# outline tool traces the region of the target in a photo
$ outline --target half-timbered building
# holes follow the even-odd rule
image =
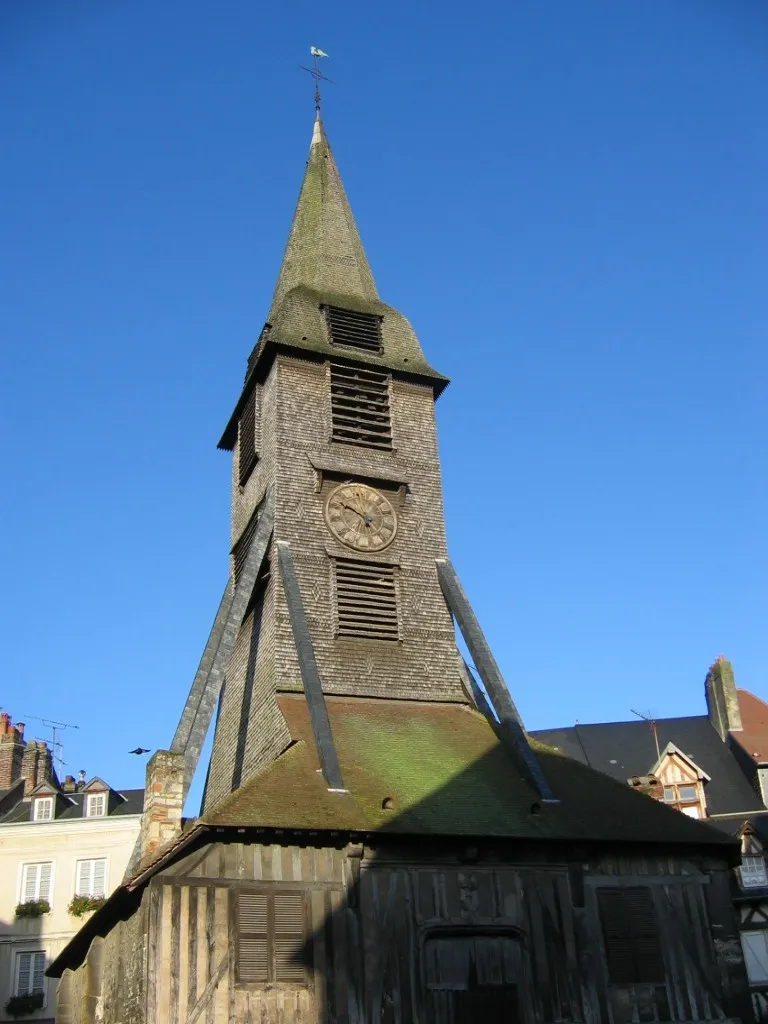
[[[529,739],[446,551],[433,403],[448,381],[428,364],[408,320],[379,299],[319,115],[269,317],[248,362],[245,384],[219,445],[233,454],[230,578],[170,748],[156,752],[149,764],[141,842],[126,880],[49,968],[59,980],[58,1024],[232,1024],[551,1022],[719,1021],[751,1018],[749,995],[728,877],[740,856],[731,838]],[[216,722],[201,814],[183,824],[180,810],[215,710]],[[455,624],[463,634],[480,681],[457,654]]]

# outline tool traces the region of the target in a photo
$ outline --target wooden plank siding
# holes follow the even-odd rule
[[[487,1020],[524,1024],[569,1021],[591,1024],[634,1024],[641,1021],[719,1021],[735,1015],[723,995],[724,968],[712,940],[705,893],[728,878],[725,871],[713,873],[682,860],[609,856],[579,864],[533,857],[516,864],[497,851],[465,865],[450,850],[430,855],[416,848],[408,853],[270,843],[217,843],[181,859],[150,881],[138,913],[115,927],[104,940],[100,1012],[104,1024],[428,1024],[465,1024],[468,1005],[486,1007]],[[306,982],[242,982],[238,980],[237,893],[244,891],[303,893],[308,935],[300,959],[306,966]],[[608,979],[596,894],[598,886],[640,885],[651,887],[668,980],[666,985],[614,985]],[[62,1024],[91,1024],[95,1006],[86,972],[87,962],[62,982]],[[480,1002],[472,1003],[451,974],[469,958],[486,980]],[[128,992],[118,975],[137,971],[145,979],[142,998]],[[134,918],[143,915],[145,934],[137,934]],[[143,976],[139,963],[145,949]]]

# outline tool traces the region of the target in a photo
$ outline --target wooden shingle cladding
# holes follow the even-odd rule
[[[400,1006],[401,1019],[447,1024],[500,1020],[532,1024],[561,1020],[627,1024],[630,1020],[671,1021],[749,1019],[749,991],[739,991],[738,934],[729,901],[727,870],[676,856],[589,855],[590,868],[544,846],[520,848],[485,840],[468,861],[466,844],[377,837],[375,850],[356,837],[337,834],[334,846],[320,846],[321,837],[264,836],[260,842],[236,841],[234,829],[227,839],[191,851],[151,880],[141,899],[147,935],[137,935],[130,919],[117,922],[104,940],[104,982],[101,988],[104,1024],[229,1024],[231,1020],[316,1024],[380,1021],[384,1007]],[[665,976],[656,984],[611,981],[604,957],[599,892],[636,888],[640,876],[652,892]],[[146,970],[134,974],[130,993],[118,975],[126,955],[146,957]],[[289,956],[264,940],[256,956],[243,938],[270,939],[290,945]],[[282,931],[269,925],[283,902]],[[66,1024],[83,1024],[90,1018],[74,1016]],[[290,977],[276,978],[287,967]]]

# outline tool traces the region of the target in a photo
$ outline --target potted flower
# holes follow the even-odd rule
[[[24,994],[16,995],[10,998],[5,1005],[5,1009],[9,1016],[16,1018],[26,1016],[43,1007],[44,1003],[44,992],[33,992]]]
[[[68,911],[72,916],[81,917],[100,908],[105,903],[105,896],[93,896],[83,895],[81,896],[75,895],[69,904]]]
[[[36,900],[28,900],[21,902],[16,906],[15,915],[18,918],[31,918],[38,917],[50,912],[50,905],[47,899],[38,899]]]

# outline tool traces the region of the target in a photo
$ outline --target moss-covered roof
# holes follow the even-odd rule
[[[448,380],[427,363],[413,329],[405,316],[379,300],[370,269],[322,123],[317,119],[305,173],[282,261],[265,331],[249,361],[246,382],[239,401],[219,443],[221,448],[232,449],[236,440],[238,418],[254,382],[280,347],[301,350],[328,358],[348,358],[408,377],[428,380],[439,394]],[[324,315],[321,310],[323,304],[381,316],[382,349],[380,353],[346,349],[331,344]]]
[[[543,805],[484,718],[465,706],[327,697],[327,707],[347,793],[330,793],[320,772],[304,696],[280,696],[279,703],[295,742],[272,764],[199,820],[208,825],[323,830],[381,831],[404,834],[484,836],[557,840],[660,842],[721,846],[732,842],[720,832],[680,814],[583,765],[563,757],[541,744],[533,744],[559,803]]]

